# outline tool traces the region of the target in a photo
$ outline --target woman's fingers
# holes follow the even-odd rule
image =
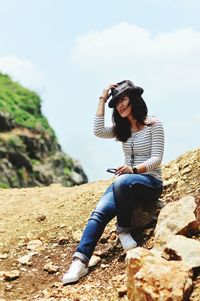
[[[132,173],[132,171],[131,167],[127,165],[123,165],[123,166],[118,167],[116,173],[116,175],[119,175],[127,173]]]
[[[108,98],[109,96],[109,90],[113,88],[113,89],[117,87],[117,84],[112,84],[110,85],[104,89],[102,95],[103,97]]]

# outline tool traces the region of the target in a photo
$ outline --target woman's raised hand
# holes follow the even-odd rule
[[[112,84],[110,85],[103,90],[102,94],[99,98],[99,99],[104,101],[106,103],[110,95],[109,94],[110,89],[113,89],[117,87],[117,84]]]

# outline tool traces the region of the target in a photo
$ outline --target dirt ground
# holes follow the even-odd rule
[[[96,266],[90,268],[89,275],[83,278],[79,283],[71,285],[63,286],[60,280],[63,274],[70,264],[72,255],[76,247],[81,232],[91,212],[100,196],[108,185],[113,180],[110,180],[76,186],[71,188],[67,188],[54,184],[49,187],[21,189],[0,190],[0,301],[5,300],[45,300],[82,301],[127,300],[126,293],[126,270],[125,255],[118,241],[115,231],[115,219],[108,225],[94,253],[102,259]],[[141,232],[134,233],[134,237],[138,241],[139,245],[147,248],[151,248],[153,243],[153,226]],[[34,249],[31,259],[27,264],[21,264],[18,260],[23,256],[29,254],[28,245],[31,240],[41,241],[41,245]],[[200,272],[196,271],[194,282],[194,289],[190,301],[200,301]],[[4,271],[10,272],[16,269],[19,274],[16,278],[9,281],[4,279]],[[48,271],[44,268],[46,264],[52,264],[55,270]]]

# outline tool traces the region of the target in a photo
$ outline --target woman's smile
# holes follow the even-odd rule
[[[125,97],[120,98],[117,103],[116,106],[117,111],[118,111],[121,116],[122,117],[126,117],[130,115],[131,114],[131,110],[130,101],[128,96],[123,96]]]

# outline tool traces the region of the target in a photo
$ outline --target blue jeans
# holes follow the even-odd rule
[[[106,190],[91,215],[85,228],[80,242],[73,257],[77,257],[86,262],[88,262],[91,257],[96,245],[102,234],[106,225],[117,215],[117,225],[118,232],[130,232],[131,228],[130,227],[131,218],[133,210],[146,201],[151,202],[158,198],[162,192],[162,182],[151,175],[143,174],[123,174],[116,179]]]

